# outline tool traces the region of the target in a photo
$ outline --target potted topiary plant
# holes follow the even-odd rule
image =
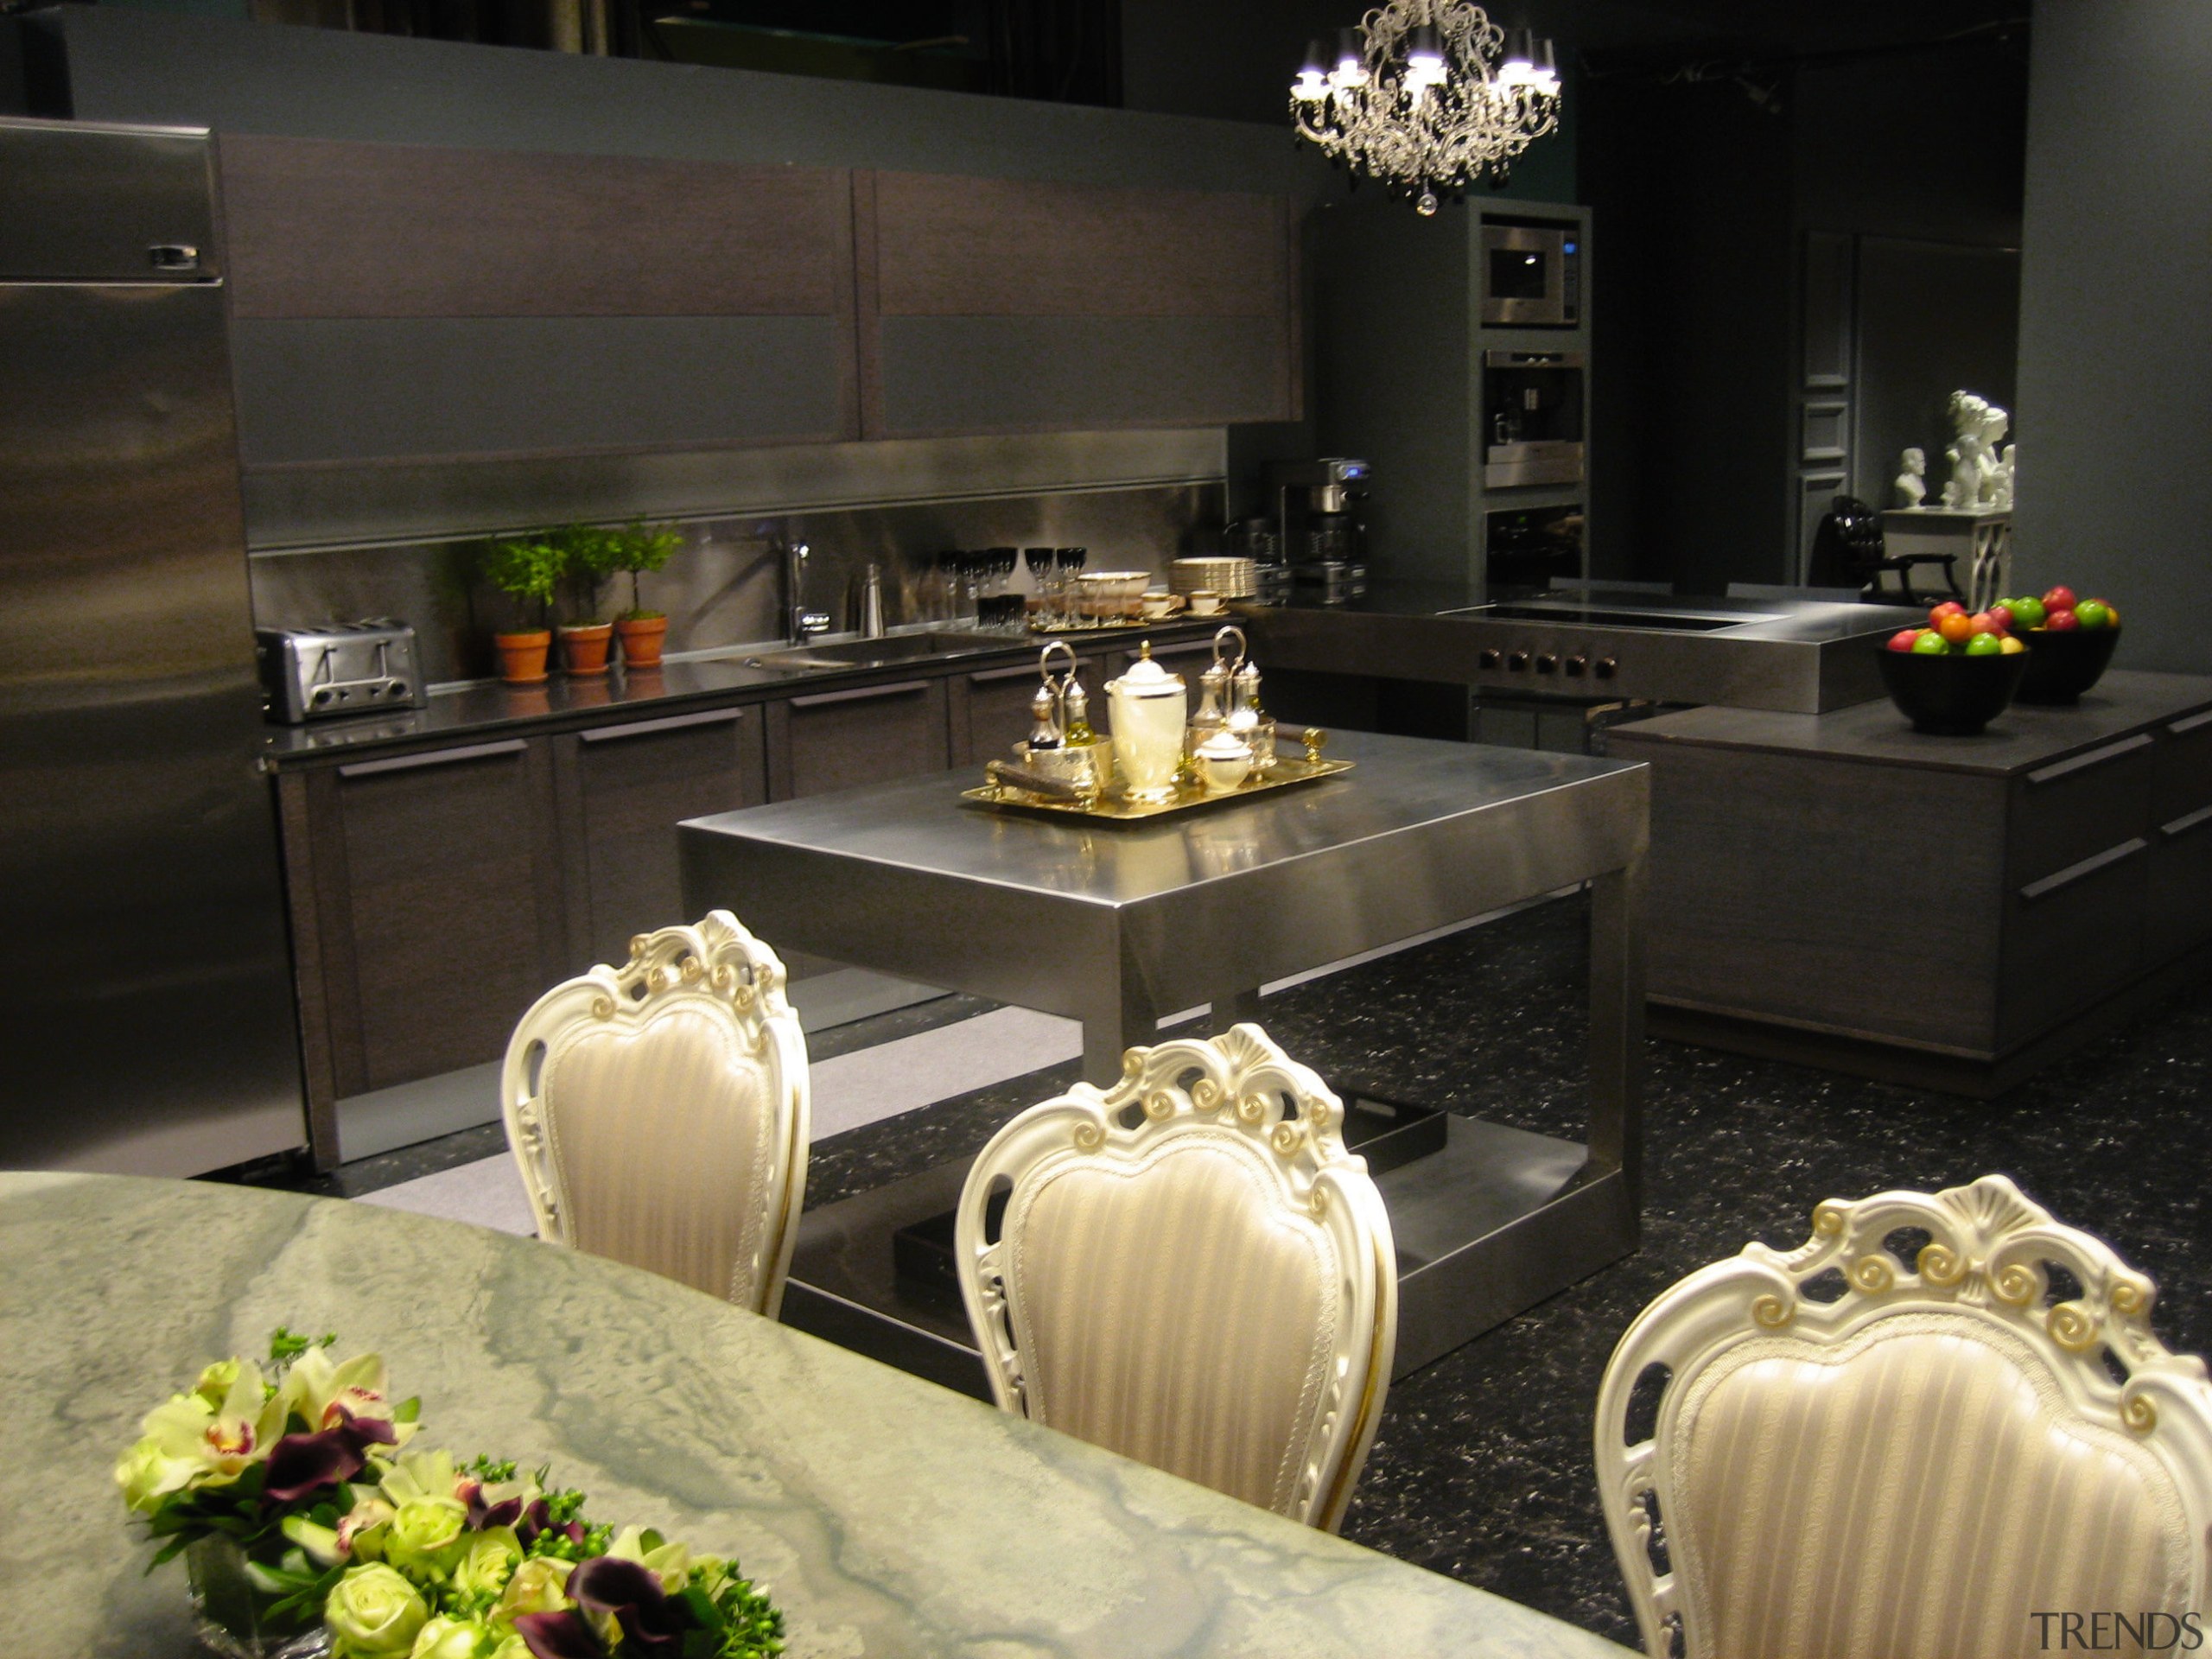
[[[558,545],[543,535],[533,534],[491,543],[483,554],[482,570],[487,582],[525,606],[535,606],[539,626],[534,629],[495,632],[493,640],[500,656],[502,677],[513,683],[538,683],[547,679],[546,659],[552,637],[547,624],[550,605],[565,566],[565,554]]]
[[[683,534],[671,524],[647,525],[640,520],[612,533],[617,543],[613,569],[629,574],[631,607],[616,617],[613,626],[621,641],[623,660],[627,668],[658,667],[668,623],[664,613],[643,607],[639,580],[641,575],[659,571],[683,545]]]
[[[613,572],[622,547],[619,533],[592,526],[571,525],[554,532],[550,539],[560,549],[563,558],[563,576],[575,619],[559,626],[565,670],[570,676],[589,676],[605,673],[613,637],[613,625],[600,614],[599,600],[606,582]]]

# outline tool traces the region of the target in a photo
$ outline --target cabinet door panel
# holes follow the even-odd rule
[[[772,791],[779,798],[793,798],[944,768],[949,764],[947,693],[943,679],[911,681],[793,697],[779,706],[782,735],[780,760],[772,755]]]
[[[231,135],[220,144],[244,459],[251,467],[365,460],[435,459],[851,439],[859,435],[850,175],[845,170]],[[654,238],[639,227],[674,224],[682,234]]]
[[[622,962],[634,934],[696,918],[684,914],[675,825],[683,819],[760,804],[766,798],[762,723],[758,709],[740,708],[594,729],[569,741],[581,831],[577,849],[584,888],[582,930],[587,948],[571,957],[607,963]]]
[[[910,436],[949,433],[1215,424],[1295,417],[1298,325],[1289,207],[1283,198],[1248,194],[1145,190],[1038,181],[868,173],[855,175],[855,238],[864,435]]]
[[[559,976],[562,957],[561,883],[547,751],[543,741],[489,744],[339,767],[334,779],[345,865],[344,899],[349,913],[352,1007],[334,1008],[340,1095],[347,1096],[498,1058],[520,1014]]]

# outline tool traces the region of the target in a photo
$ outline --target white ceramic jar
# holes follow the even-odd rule
[[[1181,765],[1188,708],[1187,688],[1180,677],[1167,672],[1151,659],[1149,641],[1141,645],[1138,659],[1123,676],[1107,683],[1113,753],[1116,767],[1131,799],[1160,802],[1173,795],[1176,772]]]

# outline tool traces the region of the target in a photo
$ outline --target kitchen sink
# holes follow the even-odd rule
[[[1013,635],[933,631],[823,645],[812,645],[747,657],[741,660],[748,667],[796,673],[817,672],[890,666],[931,658],[1012,648],[1024,642]]]

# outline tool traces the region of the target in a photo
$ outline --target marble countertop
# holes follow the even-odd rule
[[[793,1656],[1088,1654],[1324,1656],[1388,1652],[1565,1659],[1624,1651],[1560,1621],[1147,1469],[639,1271],[531,1241],[379,1208],[210,1184],[0,1173],[0,1582],[13,1656],[184,1656],[193,1651],[180,1567],[143,1574],[146,1548],[118,1498],[109,1471],[145,1412],[212,1358],[261,1350],[273,1325],[339,1332],[341,1349],[381,1351],[398,1390],[423,1397],[426,1445],[552,1463],[555,1478],[586,1489],[595,1515],[655,1525],[741,1562],[785,1608]]]

